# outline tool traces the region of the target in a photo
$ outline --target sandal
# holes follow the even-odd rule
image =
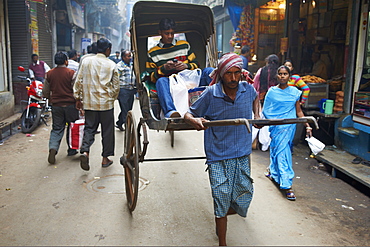
[[[368,166],[370,166],[370,162],[368,161],[362,161],[361,164]]]
[[[271,175],[270,170],[268,167],[264,173],[265,177],[266,177],[272,181],[274,181]]]
[[[287,199],[293,201],[297,200],[296,199],[296,197],[294,193],[293,189],[287,189],[286,191],[285,189],[286,197]]]
[[[355,164],[359,164],[363,161],[362,158],[358,157],[354,158],[356,159],[353,159],[352,163]]]
[[[80,166],[83,170],[88,171],[89,171],[90,168],[89,163],[89,159],[88,154],[84,153],[80,155]]]

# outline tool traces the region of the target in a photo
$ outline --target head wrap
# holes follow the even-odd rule
[[[210,75],[212,79],[211,83],[209,84],[210,86],[218,82],[223,76],[230,68],[235,67],[242,69],[243,63],[243,62],[242,58],[238,55],[234,53],[228,53],[226,54],[225,54],[219,59],[217,67]]]

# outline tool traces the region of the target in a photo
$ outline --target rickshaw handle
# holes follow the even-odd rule
[[[250,124],[253,124],[261,126],[270,125],[281,125],[285,124],[304,123],[312,123],[314,124],[316,129],[320,129],[319,128],[318,124],[315,118],[311,116],[308,116],[300,118],[282,119],[246,119],[240,118],[242,119],[237,119],[217,120],[208,122],[204,122],[203,125],[207,127],[219,126],[236,125],[246,125],[247,128],[250,133],[250,128]]]

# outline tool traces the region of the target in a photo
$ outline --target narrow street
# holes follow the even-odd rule
[[[140,188],[137,208],[131,215],[127,208],[122,167],[118,161],[123,151],[123,132],[116,130],[116,154],[113,158],[114,164],[108,168],[101,168],[101,150],[100,135],[96,135],[96,139],[91,151],[90,171],[86,172],[80,168],[78,156],[67,157],[64,138],[54,166],[47,163],[49,133],[51,128],[51,120],[48,126],[40,125],[30,137],[20,133],[12,136],[0,146],[0,222],[0,245],[14,246],[21,245],[111,245],[146,246],[150,245],[173,246],[210,246],[218,244],[215,229],[212,199],[204,160],[184,161],[146,162],[140,163]],[[294,187],[297,197],[296,202],[288,201],[271,181],[265,178],[263,174],[269,162],[269,153],[255,150],[252,155],[252,176],[254,180],[255,194],[246,219],[236,216],[228,217],[228,245],[241,246],[283,245],[292,246],[304,245],[313,246],[363,246],[370,245],[370,201],[368,197],[340,179],[332,178],[315,160],[309,157],[309,151],[306,146],[301,145],[295,148],[293,159],[296,176]],[[203,132],[189,131],[175,132],[175,145],[170,147],[170,134],[149,129],[149,144],[146,158],[198,156],[203,156]],[[134,106],[135,117],[139,118],[141,114],[137,99]],[[120,108],[116,102],[116,116]]]

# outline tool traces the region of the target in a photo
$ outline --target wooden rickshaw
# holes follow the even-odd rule
[[[135,209],[137,203],[139,182],[139,163],[146,161],[182,160],[195,159],[203,159],[206,157],[192,157],[149,159],[144,159],[147,151],[148,142],[147,128],[155,130],[160,130],[169,131],[171,135],[171,146],[173,146],[174,138],[174,131],[185,130],[194,130],[194,128],[186,123],[183,118],[162,118],[161,120],[155,112],[154,105],[151,104],[151,93],[148,86],[139,75],[145,71],[145,64],[147,60],[148,42],[148,37],[158,36],[158,24],[161,18],[172,18],[176,23],[176,33],[184,33],[194,52],[200,64],[201,68],[209,67],[215,67],[217,62],[217,53],[214,28],[214,20],[212,11],[209,6],[168,2],[146,1],[140,1],[135,4],[133,8],[130,27],[131,39],[131,44],[134,56],[133,64],[136,77],[136,85],[139,95],[139,102],[142,115],[138,125],[132,111],[129,111],[126,120],[126,125],[123,156],[119,159],[124,168],[126,194],[128,207],[131,212]],[[309,122],[318,125],[313,117],[307,117],[295,119],[264,120],[232,119],[208,122],[206,126],[244,125],[250,130],[250,124],[267,125],[297,123],[304,123]],[[141,137],[143,140],[141,144]]]

